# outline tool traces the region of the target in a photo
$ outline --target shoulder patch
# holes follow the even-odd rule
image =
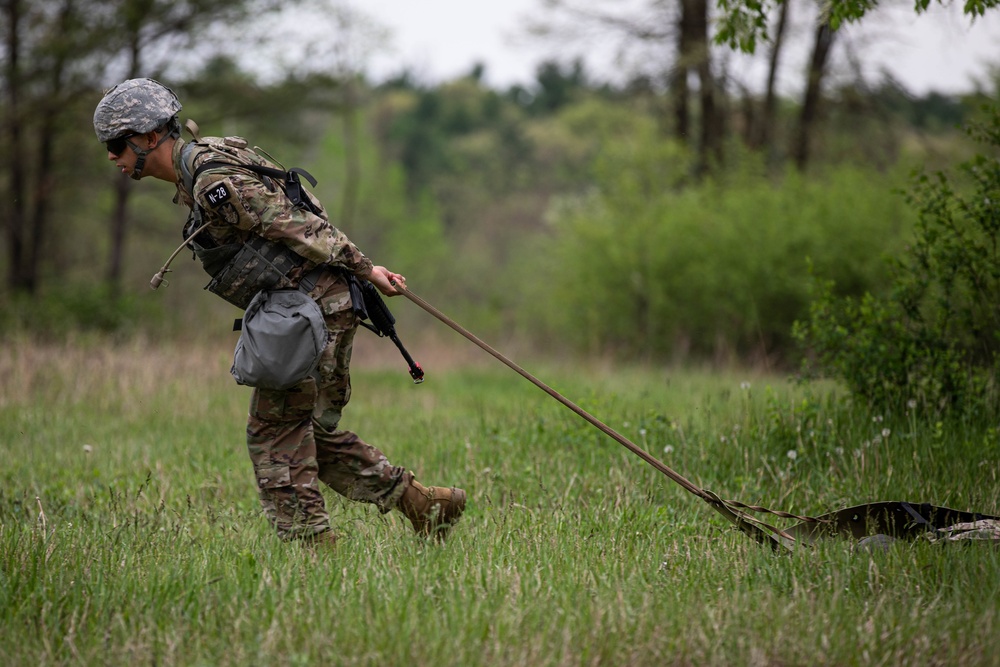
[[[228,201],[231,197],[231,193],[225,182],[220,182],[215,184],[205,191],[203,195],[208,205],[213,208],[217,208]]]

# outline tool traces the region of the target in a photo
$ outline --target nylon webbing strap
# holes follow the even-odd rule
[[[306,293],[311,292],[315,286],[326,265],[320,264],[308,272],[299,280],[298,289]]]
[[[197,180],[198,176],[205,171],[213,168],[228,167],[243,169],[260,176],[267,177],[284,182],[283,191],[293,205],[298,208],[305,208],[315,215],[319,215],[321,211],[313,203],[302,186],[299,177],[305,178],[310,185],[315,187],[317,183],[316,179],[306,170],[296,167],[291,168],[287,171],[255,164],[247,164],[210,160],[203,163],[196,168],[193,175],[193,181]]]

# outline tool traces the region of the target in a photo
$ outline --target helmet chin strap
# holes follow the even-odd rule
[[[156,144],[147,149],[142,149],[136,144],[129,139],[125,139],[126,143],[133,151],[137,156],[136,164],[129,175],[133,180],[140,180],[144,168],[147,155],[157,148],[167,139],[173,135],[168,131],[158,140]]]

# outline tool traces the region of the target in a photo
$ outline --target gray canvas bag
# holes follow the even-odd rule
[[[286,389],[309,377],[316,370],[321,355],[327,344],[327,332],[320,306],[302,289],[261,290],[251,301],[244,314],[241,335],[236,345],[231,373],[239,384],[266,389]]]

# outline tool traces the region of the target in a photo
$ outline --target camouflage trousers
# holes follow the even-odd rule
[[[358,319],[352,311],[346,280],[338,275],[319,300],[328,330],[328,344],[321,358],[317,378],[310,378],[287,390],[254,389],[251,399],[247,428],[248,451],[255,471],[259,497],[264,512],[281,538],[292,539],[314,536],[330,529],[329,518],[321,491],[320,482],[351,500],[373,503],[384,513],[394,508],[413,477],[403,468],[392,465],[381,451],[352,433],[338,428],[342,413],[350,398],[351,388],[349,368]]]

